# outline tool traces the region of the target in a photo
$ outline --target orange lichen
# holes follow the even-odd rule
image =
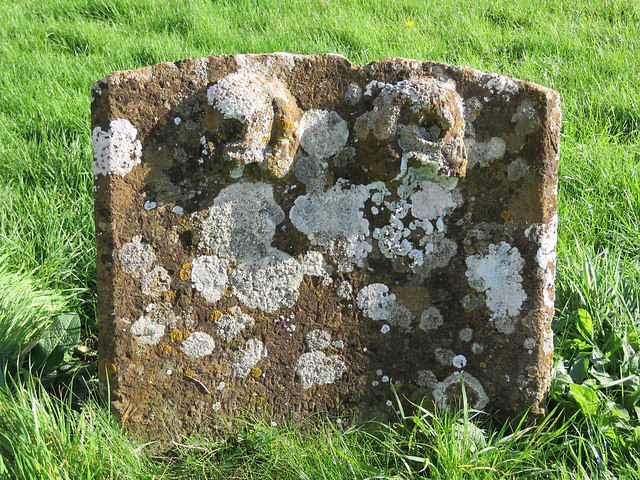
[[[185,376],[189,377],[193,377],[194,373],[192,369],[191,368],[187,368],[184,373]]]
[[[182,266],[182,267],[179,274],[181,280],[185,281],[190,279],[191,277],[191,268],[192,264],[191,263],[187,263]]]
[[[170,334],[170,336],[173,340],[177,341],[181,341],[184,337],[182,332],[178,329],[174,329]]]
[[[170,352],[172,347],[169,345],[165,345],[162,350],[163,355],[168,355]]]
[[[511,215],[511,213],[507,211],[503,211],[500,215],[501,217],[504,221],[508,221]]]
[[[218,310],[214,310],[210,317],[210,320],[216,322],[214,321],[218,321],[221,317],[222,316],[222,312]]]

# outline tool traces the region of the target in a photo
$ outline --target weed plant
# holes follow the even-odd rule
[[[332,478],[639,478],[640,420],[640,260],[640,72],[640,4],[634,0],[475,0],[375,0],[21,0],[16,2],[0,1],[0,307],[0,357],[3,383],[9,373],[13,383],[0,386],[0,478]],[[95,266],[90,133],[90,84],[111,72],[189,57],[276,51],[299,53],[338,52],[360,66],[375,59],[397,56],[465,65],[537,82],[561,92],[564,116],[559,189],[559,222],[555,371],[550,391],[551,416],[535,427],[518,424],[490,428],[466,408],[459,413],[431,412],[424,408],[401,414],[396,426],[354,431],[330,422],[304,437],[294,426],[271,427],[268,422],[244,424],[239,433],[216,441],[199,438],[177,439],[172,451],[161,453],[130,438],[104,408],[91,401],[78,413],[24,369],[10,369],[34,342],[44,342],[62,312],[78,313],[82,323],[82,345],[50,364],[52,375],[63,375],[62,364],[88,362],[95,347]]]

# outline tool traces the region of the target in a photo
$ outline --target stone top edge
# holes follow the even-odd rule
[[[111,73],[92,84],[92,90],[98,88],[98,84],[105,83],[126,75],[134,76],[144,80],[152,78],[156,70],[163,72],[178,69],[187,62],[196,62],[209,61],[216,58],[236,63],[236,70],[249,60],[259,61],[271,58],[279,58],[289,62],[298,63],[311,60],[332,59],[336,61],[346,63],[349,68],[375,73],[379,68],[391,63],[398,63],[411,70],[430,70],[432,76],[446,80],[449,74],[463,75],[479,81],[486,81],[492,78],[514,83],[519,87],[529,90],[537,91],[546,97],[551,103],[559,103],[560,95],[557,91],[533,82],[519,79],[495,72],[487,72],[462,65],[452,65],[440,62],[424,61],[399,57],[389,57],[376,60],[362,66],[356,65],[341,54],[333,53],[309,54],[294,54],[286,52],[274,52],[272,53],[250,53],[226,55],[192,58],[188,57],[177,61],[162,62],[132,70],[119,70]]]

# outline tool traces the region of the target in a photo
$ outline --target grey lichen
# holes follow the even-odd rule
[[[201,256],[193,259],[191,269],[191,280],[195,289],[208,301],[213,303],[216,302],[223,296],[228,279],[226,271],[229,263],[226,259],[222,259],[212,255],[213,256]]]
[[[492,314],[491,320],[499,332],[508,334],[513,332],[522,306],[527,297],[522,287],[522,279],[520,272],[524,265],[524,261],[517,248],[503,241],[498,244],[490,244],[488,255],[472,255],[466,258],[467,269],[466,274],[470,286],[480,292],[484,292],[487,298],[486,304]]]
[[[346,145],[349,136],[349,132],[347,124],[335,111],[315,110],[308,110],[303,115],[300,126],[301,134],[300,144],[305,151],[317,159],[326,159],[336,154],[340,149]]]
[[[489,399],[479,381],[469,373],[464,371],[453,373],[442,381],[435,385],[433,393],[436,403],[442,410],[446,410],[450,406],[456,406],[451,404],[452,400],[450,391],[451,387],[464,381],[464,388],[467,389],[467,398],[475,397],[477,401],[468,407],[475,409],[480,410],[486,406],[489,401]]]
[[[355,266],[363,267],[363,261],[372,250],[371,244],[366,241],[369,231],[369,222],[363,215],[364,203],[369,197],[369,187],[362,185],[348,187],[346,182],[341,179],[333,187],[325,192],[314,192],[298,197],[290,211],[289,216],[293,224],[298,230],[306,235],[312,245],[317,245],[337,263],[338,271],[348,272],[353,270]]]
[[[346,363],[338,356],[326,356],[322,351],[317,350],[303,354],[296,363],[295,372],[299,379],[302,388],[306,389],[310,388],[314,385],[323,385],[332,383],[337,379],[341,377],[346,370]]]
[[[243,329],[254,325],[254,320],[251,316],[244,314],[238,306],[235,306],[231,308],[229,313],[222,315],[216,323],[216,327],[219,335],[224,341],[228,342],[231,340]]]
[[[325,330],[318,329],[310,332],[305,336],[305,341],[310,351],[322,350],[326,349],[329,345],[331,341],[331,337],[329,333]]]
[[[110,122],[108,131],[104,132],[100,127],[95,127],[92,132],[92,140],[94,161],[93,166],[93,170],[94,176],[111,174],[115,174],[123,177],[129,173],[133,168],[141,162],[142,146],[140,140],[136,139],[138,131],[127,119],[119,118]]]
[[[234,362],[232,365],[232,371],[235,378],[242,378],[246,377],[260,360],[267,357],[268,353],[264,344],[259,340],[255,338],[251,338],[245,343],[245,347],[234,354]]]
[[[215,343],[211,336],[204,332],[194,332],[182,342],[181,349],[188,356],[194,358],[200,358],[211,354],[215,347]]]
[[[118,252],[118,258],[123,270],[135,278],[140,277],[141,273],[149,269],[156,258],[151,246],[142,242],[140,234],[133,237],[132,242],[123,245]]]
[[[140,283],[142,293],[154,297],[159,297],[164,292],[170,289],[171,282],[171,278],[167,270],[159,266],[157,266],[149,272],[142,275]]]
[[[209,210],[209,214],[203,223],[203,236],[205,243],[213,249],[217,255],[226,259],[239,262],[253,259],[257,256],[263,255],[269,249],[275,233],[276,225],[282,222],[285,218],[284,212],[274,200],[273,193],[273,185],[262,182],[243,182],[230,185],[221,190]]]
[[[267,251],[263,257],[258,256],[254,261],[248,261],[241,263],[231,275],[231,282],[238,299],[249,308],[258,308],[267,312],[274,312],[280,308],[293,306],[297,300],[299,293],[298,289],[303,278],[303,271],[301,263],[284,252],[272,248]]]
[[[131,333],[136,336],[141,343],[148,345],[154,345],[158,343],[164,334],[166,329],[165,325],[159,324],[151,318],[146,316],[141,316],[138,320],[133,323],[130,328]]]

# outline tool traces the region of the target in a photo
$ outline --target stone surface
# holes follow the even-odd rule
[[[397,409],[391,384],[402,398],[416,402],[428,394],[442,409],[459,401],[462,380],[472,407],[508,416],[530,408],[543,413],[553,351],[552,320],[554,303],[557,173],[560,124],[559,97],[555,92],[532,84],[468,68],[402,59],[385,59],[359,68],[338,55],[299,56],[274,53],[191,59],[112,74],[92,86],[92,110],[101,374],[109,383],[113,405],[132,430],[161,440],[177,433],[210,432],[222,423],[222,416],[268,415],[277,422],[319,411],[358,419],[393,418]]]

